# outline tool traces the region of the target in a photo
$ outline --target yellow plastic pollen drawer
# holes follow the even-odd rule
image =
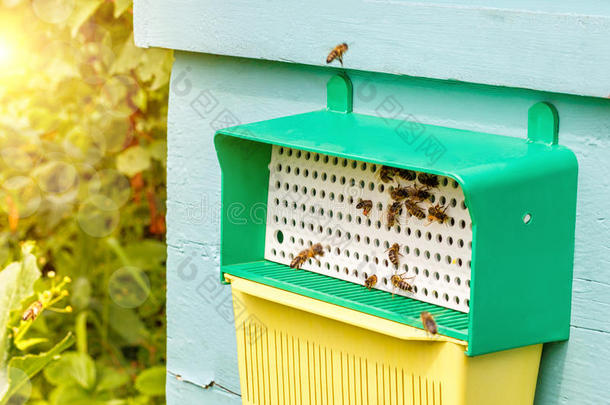
[[[388,404],[423,405],[527,405],[533,403],[542,345],[541,344],[472,357],[465,356],[466,345],[464,341],[438,335],[429,337],[423,330],[234,276],[225,273],[226,279],[231,282],[235,308],[241,314],[236,319],[236,328],[240,377],[243,404]]]

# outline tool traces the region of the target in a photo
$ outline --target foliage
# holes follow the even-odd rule
[[[0,0],[0,269],[0,328],[0,405],[27,402],[39,405],[90,404],[163,404],[165,349],[165,219],[165,138],[169,73],[173,57],[169,51],[137,49],[133,43],[131,0]]]

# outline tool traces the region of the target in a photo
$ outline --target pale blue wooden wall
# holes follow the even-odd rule
[[[610,93],[610,2],[603,0],[437,0],[418,1],[396,0],[232,0],[135,0],[135,38],[139,46],[155,46],[196,52],[291,62],[312,65],[323,65],[326,55],[334,45],[345,41],[351,46],[344,65],[352,69],[558,92],[607,98]]]
[[[239,404],[239,397],[217,388],[201,388],[214,381],[233,391],[239,391],[234,334],[229,303],[230,287],[218,285],[220,184],[219,170],[212,141],[215,125],[231,125],[227,118],[244,123],[319,109],[325,105],[325,83],[335,71],[325,68],[182,52],[178,52],[172,75],[168,136],[168,378],[168,401],[170,405],[187,404]],[[560,142],[574,149],[580,164],[572,324],[570,342],[545,345],[536,401],[536,405],[577,404],[610,404],[610,218],[610,100],[515,89],[353,71],[350,75],[354,83],[354,111],[373,115],[378,105],[391,96],[420,122],[519,137],[525,137],[527,108],[535,102],[545,100],[555,104],[560,114]],[[519,279],[512,286],[505,286],[518,294]]]

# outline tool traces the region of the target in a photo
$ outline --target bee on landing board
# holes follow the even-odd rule
[[[366,279],[364,284],[366,288],[370,290],[376,285],[377,281],[378,280],[376,275],[372,275],[367,278]]]
[[[402,203],[397,201],[388,206],[387,213],[387,225],[390,229],[391,228],[396,224],[399,222],[399,218],[402,213]]]
[[[451,218],[445,213],[448,207],[446,206],[441,206],[438,204],[434,206],[428,208],[428,220],[431,222],[437,222],[441,224],[450,221]]]
[[[42,311],[43,305],[40,301],[36,301],[30,305],[23,314],[22,316],[22,320],[25,321],[31,320],[34,321]]]
[[[405,207],[407,212],[409,216],[413,216],[421,220],[425,219],[426,217],[425,211],[414,201],[408,198],[405,202]]]
[[[300,268],[308,259],[306,254],[306,250],[302,251],[298,255],[293,258],[289,266],[291,268],[296,269],[300,269]]]
[[[318,256],[324,256],[324,250],[323,246],[319,243],[313,245],[309,248],[302,251],[297,255],[293,259],[290,264],[290,268],[298,269],[309,259],[314,259]]]
[[[348,49],[348,45],[345,43],[341,43],[333,48],[327,57],[326,62],[328,64],[332,63],[336,58],[340,62],[342,66],[343,64],[343,59],[342,61],[343,56]]]
[[[373,206],[373,204],[371,200],[364,200],[360,199],[356,206],[357,209],[362,209],[362,213],[363,215],[368,217]]]
[[[399,274],[394,274],[390,280],[393,287],[392,298],[394,294],[394,289],[397,288],[400,290],[412,293],[415,291],[413,285],[406,281],[415,278],[415,276],[409,277],[403,277],[405,273]]]
[[[425,311],[421,312],[420,317],[422,321],[423,326],[427,333],[429,333],[433,335],[437,334],[438,330],[436,322],[433,317],[429,312]]]
[[[436,175],[428,173],[419,173],[418,177],[417,178],[421,184],[426,186],[430,188],[438,188],[439,186],[439,177]]]
[[[399,265],[399,256],[403,256],[400,252],[400,245],[397,243],[395,243],[387,249],[389,261],[396,267],[400,266]]]

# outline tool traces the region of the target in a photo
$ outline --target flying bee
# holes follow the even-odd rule
[[[313,245],[308,249],[310,259],[311,258],[315,258],[317,256],[324,256],[324,249],[322,245],[323,244],[317,243]]]
[[[401,201],[410,196],[410,191],[408,187],[395,187],[391,186],[389,190],[391,198],[396,201]]]
[[[396,171],[397,175],[403,179],[408,181],[412,181],[416,179],[416,172],[411,170],[405,169],[396,169]]]
[[[417,177],[420,183],[430,188],[438,188],[439,186],[439,179],[437,175],[426,173],[420,173]]]
[[[33,321],[38,317],[42,310],[43,306],[42,302],[40,301],[35,301],[29,306],[23,314],[22,316],[22,320],[25,321],[31,320]]]
[[[385,183],[387,183],[393,181],[398,169],[394,168],[395,167],[385,166],[385,165],[380,167],[378,174],[379,178]]]
[[[376,275],[373,274],[366,279],[364,284],[366,288],[370,290],[376,285],[377,281],[378,280]]]
[[[400,245],[397,243],[395,243],[386,250],[388,253],[388,258],[392,264],[396,267],[400,266],[399,265],[399,256],[403,256],[400,252]]]
[[[433,316],[428,312],[425,311],[421,312],[420,317],[422,321],[423,326],[427,333],[429,333],[433,335],[437,334],[438,330],[438,328]]]
[[[363,215],[368,217],[373,206],[373,204],[371,200],[364,200],[360,199],[356,206],[357,209],[362,209],[362,213]]]
[[[428,220],[431,222],[438,222],[442,224],[449,221],[451,218],[445,213],[448,207],[437,204],[437,205],[428,208]]]
[[[432,194],[426,189],[422,187],[412,186],[414,187],[412,187],[408,189],[409,197],[414,200],[420,202],[430,198]]]
[[[408,198],[405,202],[405,207],[407,212],[409,216],[413,216],[421,220],[425,219],[426,218],[426,214],[424,210],[414,201]]]
[[[290,268],[298,269],[309,259],[316,259],[317,256],[324,256],[324,250],[323,246],[319,243],[313,245],[309,248],[301,251],[299,254],[294,257],[290,264]]]
[[[400,215],[402,214],[402,203],[400,202],[395,202],[388,206],[387,213],[387,226],[391,228],[396,224],[398,223]]]
[[[348,49],[348,45],[345,43],[341,43],[333,48],[327,57],[326,62],[328,65],[336,59],[343,65],[343,63],[342,59],[344,54]]]
[[[390,279],[393,289],[397,288],[400,290],[408,292],[413,293],[414,291],[413,285],[406,281],[407,280],[415,278],[415,276],[409,277],[403,277],[405,273],[403,273],[399,275],[398,274],[394,274]],[[393,295],[395,293],[392,293],[392,297]]]

